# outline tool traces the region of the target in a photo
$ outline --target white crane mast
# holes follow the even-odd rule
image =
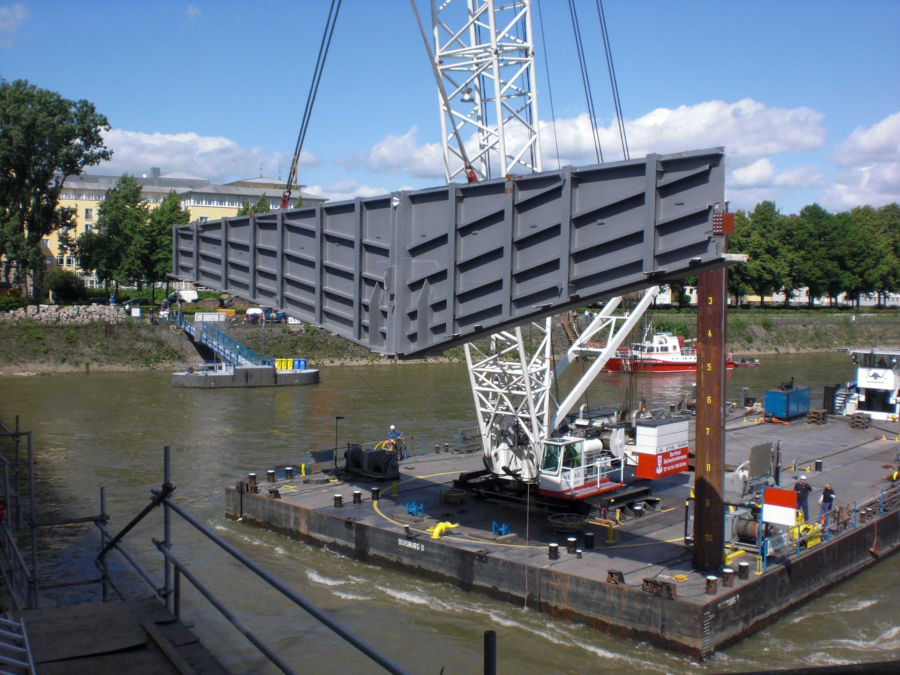
[[[467,170],[453,128],[457,128],[472,166],[481,179],[542,170],[533,33],[530,0],[431,0],[435,62],[451,108],[447,110],[440,96],[443,158],[448,183]]]

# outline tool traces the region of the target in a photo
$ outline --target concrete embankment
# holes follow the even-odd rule
[[[28,318],[17,321],[0,321],[0,372],[65,372],[95,370],[171,369],[182,361],[198,361],[199,357],[188,339],[170,327],[133,324],[119,317],[95,317],[73,313],[74,323],[60,324]],[[782,313],[764,314],[734,312],[729,317],[728,348],[737,353],[790,353],[843,348],[900,347],[900,313],[857,314]],[[254,350],[280,358],[306,358],[313,367],[351,365],[384,365],[398,362],[384,359],[362,347],[313,327],[302,325],[280,325],[252,326],[223,326],[231,336]],[[688,338],[696,338],[696,316],[691,313],[660,313],[651,316],[655,330],[668,330]],[[559,355],[569,346],[558,320],[553,320],[553,349]],[[462,347],[447,350],[444,357],[427,360],[457,362],[465,360]]]

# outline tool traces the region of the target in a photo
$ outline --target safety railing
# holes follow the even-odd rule
[[[258,354],[208,322],[193,323],[187,320],[182,312],[177,317],[177,324],[182,330],[196,341],[210,348],[223,360],[233,365],[253,365],[274,366],[274,357],[262,357]]]
[[[852,531],[883,514],[900,508],[900,483],[896,483],[862,500],[834,505],[832,509],[816,517],[805,520],[801,517],[802,511],[798,510],[798,522],[790,528],[780,529],[777,533],[761,539],[759,545],[759,571],[765,573],[768,568],[768,560],[771,556],[786,559],[799,556],[821,543],[829,542]]]
[[[4,583],[9,593],[13,610],[18,612],[30,607],[30,590],[32,586],[32,580],[31,573],[18,546],[16,536],[11,530],[5,519],[0,526],[0,543],[6,563],[0,566]]]
[[[561,471],[561,487],[563,491],[572,494],[588,490],[594,487],[599,488],[605,480],[615,475],[618,482],[623,482],[624,476],[624,462],[618,462],[618,466],[613,466],[612,459],[607,460],[599,460],[586,467],[571,468],[563,467]]]
[[[151,501],[116,534],[109,530],[105,502],[105,489],[100,487],[100,515],[52,521],[38,522],[35,510],[33,470],[29,471],[29,496],[32,560],[30,570],[19,548],[15,533],[6,519],[0,524],[0,548],[7,562],[0,569],[14,609],[18,611],[40,607],[40,592],[76,586],[100,585],[103,602],[113,599],[126,600],[126,595],[110,573],[107,556],[115,550],[176,617],[181,618],[181,594],[182,578],[189,583],[244,636],[283,673],[293,675],[297,672],[262,640],[193,573],[188,565],[173,553],[172,536],[173,515],[196,530],[262,580],[388,672],[400,675],[406,675],[407,671],[268,572],[221,537],[170,498],[176,489],[171,480],[170,450],[165,446],[163,462],[163,481],[159,488],[151,489]],[[94,562],[100,574],[96,577],[55,582],[38,581],[36,528],[92,523],[99,529],[99,552]],[[142,521],[161,507],[163,511],[163,539],[152,538],[153,544],[163,556],[163,580],[160,584],[122,544],[126,536]],[[27,436],[29,468],[33,469],[34,456],[31,432],[10,431],[0,420],[0,433],[12,437]],[[9,500],[11,483],[7,473],[5,498]]]
[[[221,361],[180,361],[178,365],[179,372],[204,372],[233,373],[235,365]]]

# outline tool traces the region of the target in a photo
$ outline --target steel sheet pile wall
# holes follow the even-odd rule
[[[724,206],[724,156],[722,148],[669,155],[651,155],[643,159],[498,179],[470,185],[453,185],[191,225],[174,229],[173,276],[272,307],[386,355],[413,357],[434,354],[498,330],[611,296],[727,264],[718,239],[713,239],[712,214]]]

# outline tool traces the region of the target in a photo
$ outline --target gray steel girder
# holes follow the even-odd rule
[[[467,185],[451,185],[209,222],[173,228],[173,277],[271,307],[388,356],[408,358],[439,354],[448,348],[564,310],[729,264],[720,238],[713,237],[712,213],[724,209],[724,148],[703,150],[498,179]]]

